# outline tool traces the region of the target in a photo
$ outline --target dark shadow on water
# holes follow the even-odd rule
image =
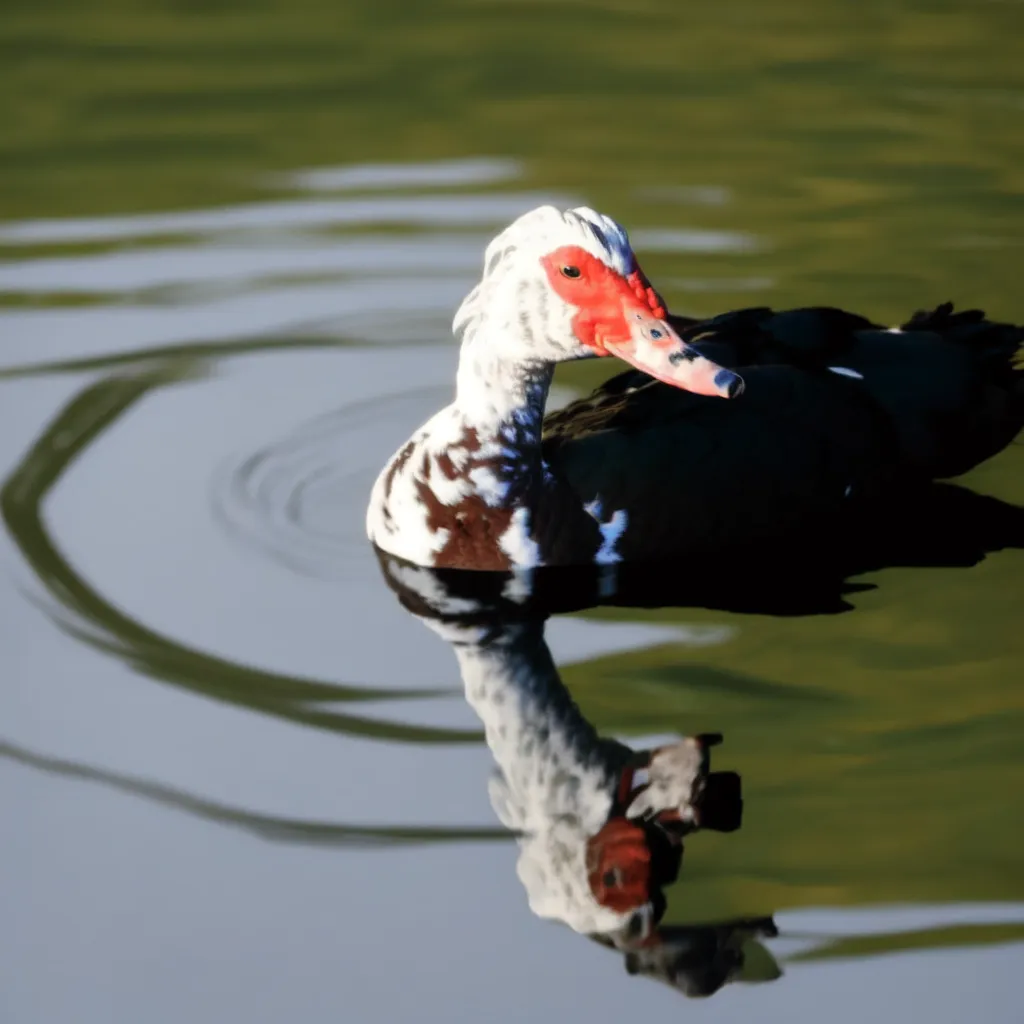
[[[1024,548],[1024,509],[955,484],[936,483],[897,493],[884,502],[853,507],[846,521],[816,535],[808,533],[774,545],[739,550],[733,555],[702,564],[698,559],[603,567],[541,568],[528,573],[478,573],[461,570],[434,570],[452,598],[478,601],[484,614],[521,615],[568,613],[598,606],[630,608],[686,607],[778,616],[830,615],[851,611],[850,596],[875,589],[878,584],[857,581],[857,577],[895,567],[973,567],[996,551]],[[376,551],[386,578],[405,606],[414,613],[424,605],[414,586],[407,586],[399,569],[414,570],[413,565],[380,550]],[[518,574],[521,586],[511,586]]]
[[[803,963],[884,955],[915,950],[933,950],[955,948],[970,945],[997,945],[1024,941],[1024,922],[1004,922],[999,923],[964,924],[888,933],[863,934],[835,938],[789,957],[791,963]]]
[[[381,847],[463,841],[508,841],[508,832],[497,828],[448,828],[442,827],[360,826],[318,821],[306,821],[254,813],[202,798],[163,784],[63,759],[46,756],[0,739],[0,758],[47,774],[96,784],[221,825],[235,828],[267,841],[307,845],[326,845],[336,847]]]

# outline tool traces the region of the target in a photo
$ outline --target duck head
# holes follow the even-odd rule
[[[733,831],[741,826],[742,806],[740,779],[735,772],[710,773],[710,748],[721,742],[721,734],[704,734],[648,751],[634,751],[620,773],[618,788],[607,822],[586,841],[587,880],[591,894],[599,905],[626,916],[618,930],[624,941],[642,945],[651,939],[666,907],[663,889],[677,879],[682,861],[684,836],[699,829]]]
[[[585,207],[564,211],[546,205],[523,215],[492,241],[486,250],[483,277],[455,314],[454,329],[466,351],[482,340],[493,355],[512,363],[553,363],[587,357],[615,355],[662,382],[702,395],[734,397],[744,389],[739,375],[712,362],[684,343],[667,321],[666,307],[641,270],[624,229],[610,218]]]
[[[522,814],[522,794],[515,794],[507,772],[493,777],[490,789],[491,801],[500,819],[519,833],[520,856],[516,871],[526,890],[530,907],[540,917],[558,919],[582,934],[607,936],[627,948],[642,948],[657,938],[657,927],[667,908],[664,890],[678,879],[683,857],[684,836],[700,829],[731,831],[740,826],[742,806],[739,777],[733,773],[710,773],[706,737],[693,737],[654,751],[635,751],[619,746],[627,762],[618,769],[616,791],[611,794],[581,770],[571,800],[554,808],[548,800],[546,814]],[[608,758],[613,757],[612,741],[603,740]]]

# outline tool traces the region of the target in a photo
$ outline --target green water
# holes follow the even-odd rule
[[[534,181],[578,191],[627,222],[743,228],[766,242],[762,252],[685,261],[649,260],[657,277],[735,275],[773,278],[772,300],[783,304],[844,301],[892,318],[918,302],[949,296],[1013,316],[1021,235],[1023,73],[1018,42],[1024,17],[1017,3],[722,3],[698,9],[662,3],[238,3],[9,3],[2,28],[3,88],[0,194],[6,216],[45,216],[158,209],[251,199],[259,195],[258,172],[319,165],[492,154],[523,157]],[[729,205],[681,209],[672,191],[701,185],[726,190],[736,198]],[[709,312],[750,297],[723,287],[693,304]]]
[[[368,568],[361,538],[364,497],[380,460],[441,400],[452,374],[446,324],[504,213],[451,214],[469,192],[482,203],[550,196],[586,201],[629,227],[645,267],[675,311],[701,315],[740,305],[839,304],[889,323],[945,298],[1024,321],[1019,279],[1024,253],[1024,5],[1011,2],[540,3],[29,2],[6,0],[0,22],[0,397],[5,536],[0,671],[9,684],[0,736],[12,811],[33,823],[10,872],[22,882],[47,851],[84,842],[102,862],[105,834],[140,834],[135,797],[187,828],[233,826],[300,850],[275,879],[313,870],[300,851],[309,846],[436,843],[469,856],[503,843],[493,818],[425,788],[406,814],[391,797],[350,805],[351,775],[332,773],[333,745],[310,766],[284,767],[303,743],[359,744],[361,763],[399,765],[415,781],[420,760],[440,751],[475,751],[467,789],[485,794],[486,760],[476,725],[460,712],[423,712],[459,693],[454,661],[395,606]],[[1024,552],[1010,549],[969,568],[884,570],[845,615],[785,620],[693,610],[589,614],[588,619],[729,626],[723,642],[700,646],[663,639],[572,660],[563,675],[586,714],[612,735],[724,731],[722,760],[743,773],[747,812],[741,833],[695,839],[668,918],[690,922],[819,908],[1023,902],[1024,790]],[[172,219],[144,229],[16,234],[36,222],[129,216],[372,197],[386,206],[362,219],[221,228]],[[258,544],[242,544],[238,492],[216,504],[217,481],[317,418],[381,400],[369,420],[341,419],[326,450],[304,440],[295,472],[253,502]],[[1024,937],[1022,914],[1015,919],[839,934],[803,959],[834,955],[855,960],[897,950],[1002,946]],[[44,947],[18,946],[11,1024],[51,1020],[61,1007],[31,985],[49,969]],[[367,242],[426,248],[408,267],[316,269],[316,246],[361,249]],[[1024,505],[1024,456],[1019,443],[960,482]],[[374,178],[404,167],[485,158],[504,162],[479,177],[382,187]],[[69,973],[62,988],[88,1010],[80,1020],[130,1019],[129,1007]],[[77,912],[53,895],[44,922],[58,961],[77,956]],[[401,928],[422,928],[409,894],[389,903],[386,871],[365,851],[360,866]],[[353,184],[317,192],[287,177],[303,170],[375,165]],[[345,468],[301,523],[274,515],[339,463]],[[75,793],[112,791],[102,830],[38,780]],[[149,898],[98,870],[91,885],[115,902]],[[164,700],[173,701],[184,745],[162,755]],[[252,769],[245,783],[202,761],[203,746]],[[387,212],[401,199],[452,204],[436,217]],[[558,372],[561,385],[578,389],[609,369],[599,365]],[[74,856],[36,874],[43,904]],[[231,276],[240,252],[259,250],[271,268]],[[438,858],[422,869],[443,890],[461,869]],[[104,940],[113,958],[133,944],[127,924]],[[214,1019],[212,1000],[171,1005],[199,1020]],[[322,794],[314,808],[265,780],[287,774],[292,793]],[[501,864],[511,906],[525,905],[509,862]],[[990,1020],[1015,1020],[1005,994],[992,997]],[[178,261],[133,279],[142,256]],[[213,255],[208,280],[190,279],[188,263]],[[195,863],[233,862],[236,853],[206,851]],[[361,946],[348,944],[347,969],[359,970]],[[209,921],[230,923],[235,912],[218,904]],[[303,270],[288,264],[301,251],[315,254]],[[544,925],[520,921],[525,943]],[[149,999],[172,982],[158,971]],[[432,246],[454,254],[439,270]]]

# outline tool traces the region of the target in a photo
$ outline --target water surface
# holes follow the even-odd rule
[[[531,915],[514,870],[516,848],[487,803],[488,756],[447,646],[403,612],[383,583],[361,528],[367,492],[381,462],[449,394],[456,358],[447,327],[493,233],[538,202],[589,203],[622,219],[672,308],[697,315],[749,304],[840,303],[888,322],[947,297],[1020,321],[1024,80],[1018,46],[1020,4],[720,4],[704,12],[660,4],[379,4],[353,11],[324,3],[138,7],[107,0],[90,6],[9,4],[0,31],[0,217],[0,472],[3,476],[0,599],[0,803],[8,826],[0,885],[0,1020],[9,1021],[409,1020],[431,1009],[454,1020],[682,1012],[679,993],[625,973],[621,957]],[[554,620],[548,636],[572,693],[602,733],[631,738],[722,730],[748,800],[740,833],[695,836],[667,915],[676,924],[773,914],[781,935],[765,942],[781,978],[727,987],[695,1011],[710,1019],[852,1020],[1017,1021],[1024,932],[1024,728],[1021,551],[1001,550],[973,567],[891,569],[871,575],[845,615],[784,619],[696,610],[596,612]],[[1018,443],[961,483],[1022,505],[1024,460]],[[590,365],[557,375],[563,398],[607,370]]]

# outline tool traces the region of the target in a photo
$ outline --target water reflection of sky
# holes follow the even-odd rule
[[[451,385],[455,354],[447,336],[452,310],[472,282],[487,239],[506,221],[539,202],[576,203],[579,197],[514,190],[520,169],[514,161],[472,160],[437,164],[314,169],[276,179],[279,188],[302,196],[212,210],[0,224],[0,290],[21,302],[0,309],[0,373],[0,440],[0,465],[6,478],[55,415],[104,375],[108,359],[229,347],[234,356],[155,390],[112,422],[69,468],[44,506],[45,525],[67,562],[110,604],[177,642],[232,662],[323,682],[369,686],[381,692],[357,711],[379,721],[473,730],[448,649],[405,617],[379,581],[361,529],[365,495],[378,466]],[[144,780],[222,806],[289,821],[485,828],[494,823],[486,795],[487,752],[479,743],[416,745],[333,733],[140,677],[130,663],[74,637],[79,621],[42,585],[9,533],[3,534],[0,608],[6,684],[0,691],[2,738],[25,756],[7,756],[0,778],[10,890],[1,897],[0,1016],[12,1020],[347,1019],[391,1021],[434,1007],[459,1020],[681,1012],[676,994],[630,978],[610,955],[530,917],[513,871],[514,849],[504,842],[460,842],[359,853],[263,838],[113,785],[112,780]],[[1011,1007],[1019,946],[788,965],[782,983],[731,987],[700,1011],[710,1020],[818,1019],[827,1001],[829,1020],[894,1019],[962,1020],[998,989]],[[807,910],[778,916],[783,957],[836,936],[1024,919],[1019,905]],[[561,664],[692,637],[671,626],[566,620],[551,623],[549,639]],[[765,244],[745,233],[638,227],[633,238],[646,251],[743,252]],[[384,700],[390,690],[450,689],[447,696]],[[92,778],[46,767],[52,758],[99,771]],[[679,202],[729,202],[722,190],[704,189]],[[80,374],[25,373],[71,360]],[[346,343],[316,350],[291,345],[312,339]],[[266,338],[281,342],[273,351],[245,351]]]
[[[0,310],[4,368],[83,357],[131,353],[140,349],[268,336],[326,334],[367,342],[443,340],[452,311],[474,279],[486,241],[505,223],[541,202],[576,205],[580,198],[548,192],[437,193],[428,194],[361,194],[355,197],[276,200],[216,209],[118,217],[12,222],[0,226],[0,244],[16,255],[19,246],[89,244],[120,247],[82,254],[10,260],[0,264],[0,293],[106,300],[88,307]],[[283,180],[291,188],[318,193],[385,187],[478,186],[516,177],[518,169],[513,161],[469,161],[404,168],[359,167],[297,173]],[[634,232],[636,245],[650,252],[729,252],[754,248],[755,240],[741,233],[692,229],[641,229]]]

